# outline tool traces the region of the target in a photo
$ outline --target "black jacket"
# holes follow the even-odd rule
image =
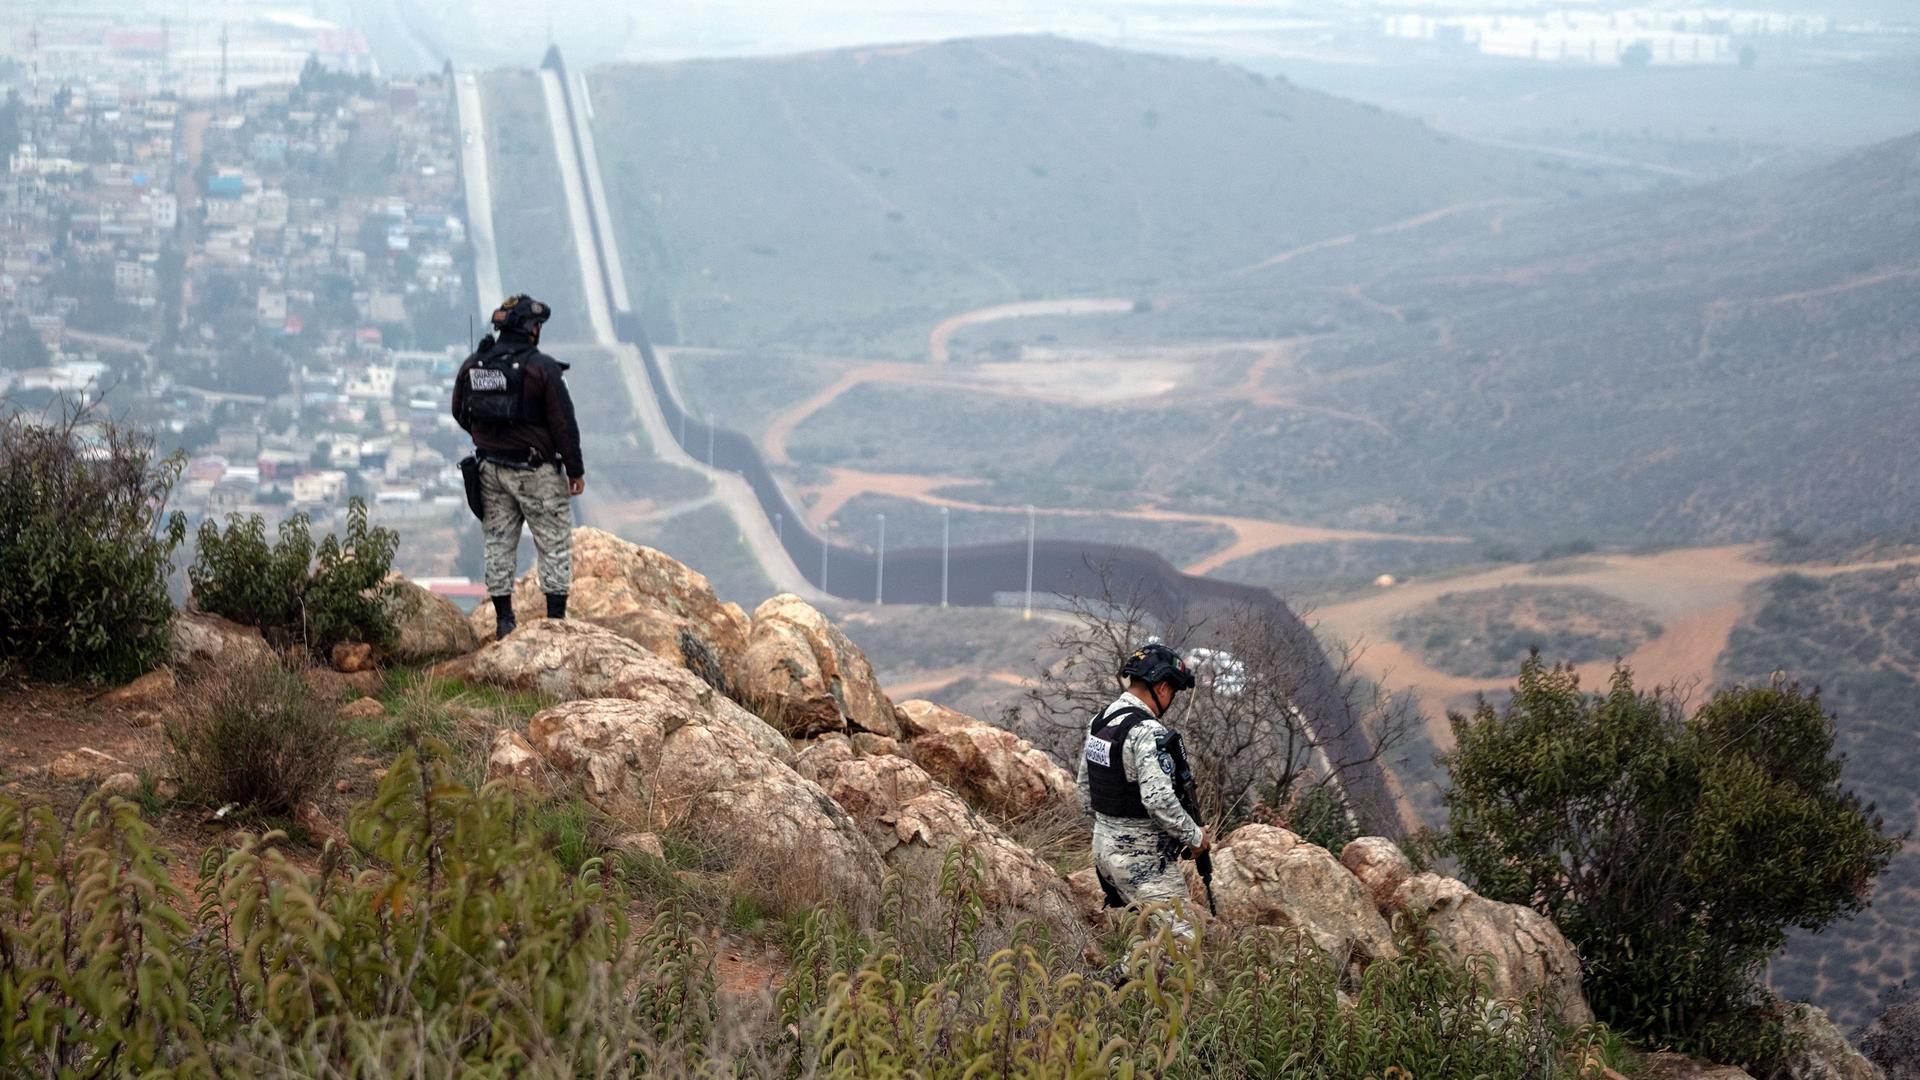
[[[578,426],[563,376],[568,366],[537,350],[526,355],[521,397],[530,407],[528,412],[544,418],[540,422],[476,423],[469,427],[463,406],[468,369],[490,350],[485,344],[465,361],[455,379],[451,413],[470,435],[477,450],[498,456],[561,463],[568,478],[584,476]],[[528,338],[508,331],[493,348],[528,345]]]

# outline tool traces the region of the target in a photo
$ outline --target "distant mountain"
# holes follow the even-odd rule
[[[600,153],[635,286],[654,326],[690,342],[915,352],[928,327],[956,310],[1031,295],[1143,292],[1170,279],[1251,264],[1292,246],[1473,200],[1580,188],[1585,181],[1516,156],[1439,135],[1417,123],[1225,65],[1128,53],[1047,37],[1015,37],[839,51],[791,57],[602,67],[588,75]]]

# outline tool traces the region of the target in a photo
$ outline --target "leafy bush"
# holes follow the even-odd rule
[[[171,555],[184,536],[185,522],[177,514],[163,521],[164,507],[184,460],[178,455],[158,460],[148,439],[70,408],[53,419],[15,412],[0,419],[0,666],[59,680],[123,682],[151,669],[166,653],[172,608],[166,587]]]
[[[1445,851],[1457,857],[1467,880],[1487,897],[1534,906],[1552,918],[1582,954],[1589,1000],[1600,1017],[1651,1042],[1765,1069],[1785,1051],[1783,1037],[1757,981],[1762,965],[1784,944],[1789,927],[1812,931],[1863,908],[1869,886],[1900,846],[1869,807],[1840,786],[1841,763],[1833,754],[1834,723],[1814,696],[1792,686],[1720,691],[1689,720],[1671,694],[1637,692],[1626,669],[1618,669],[1606,694],[1583,695],[1571,669],[1547,668],[1536,653],[1523,664],[1514,697],[1501,713],[1484,703],[1473,717],[1452,716],[1456,749],[1441,758],[1453,777]]]
[[[231,804],[268,812],[292,810],[332,779],[349,735],[332,708],[312,692],[301,672],[274,661],[214,675],[192,688],[188,713],[168,721],[166,733],[175,771],[189,795],[215,805]]]
[[[634,898],[593,859],[574,874],[563,872],[509,786],[462,787],[439,758],[400,757],[373,801],[352,816],[354,855],[332,847],[314,872],[287,857],[278,833],[245,840],[203,858],[193,903],[172,881],[133,802],[90,800],[68,823],[0,798],[0,1075],[673,1076],[1379,1076],[1549,1078],[1579,1076],[1592,1040],[1554,1030],[1535,1003],[1484,1004],[1475,977],[1422,952],[1372,965],[1342,1004],[1339,974],[1303,936],[1263,929],[1188,946],[1161,935],[1129,949],[1122,979],[1089,976],[1028,925],[1003,931],[984,918],[977,859],[952,852],[933,900],[893,879],[885,885],[888,933],[865,937],[824,907],[795,929],[792,972],[777,998],[720,994],[707,931],[674,900],[659,908],[644,928],[625,915]]]
[[[198,534],[196,558],[189,571],[194,605],[201,610],[261,629],[275,644],[302,646],[321,656],[339,642],[357,641],[385,647],[393,642],[397,632],[387,602],[393,589],[387,580],[398,545],[397,532],[370,524],[363,500],[350,500],[345,541],[330,534],[315,547],[309,515],[298,513],[281,522],[276,541],[269,545],[263,517],[231,515],[224,533],[214,521],[204,521]]]

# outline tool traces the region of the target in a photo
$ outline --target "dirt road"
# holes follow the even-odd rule
[[[1514,565],[1465,576],[1409,583],[1357,600],[1320,609],[1314,614],[1321,628],[1344,640],[1365,645],[1360,672],[1397,690],[1411,690],[1420,697],[1436,746],[1450,745],[1444,709],[1479,693],[1496,693],[1511,686],[1511,677],[1492,679],[1463,678],[1437,670],[1392,638],[1394,623],[1449,593],[1471,592],[1511,585],[1584,587],[1651,609],[1664,631],[1624,658],[1639,686],[1669,685],[1707,687],[1733,630],[1750,611],[1753,585],[1789,572],[1818,577],[1920,563],[1920,557],[1843,566],[1774,564],[1760,561],[1761,544],[1675,550],[1649,555],[1613,555],[1579,559],[1584,568],[1572,573],[1541,576],[1529,565]],[[1612,670],[1611,659],[1578,666],[1583,686],[1603,687]]]

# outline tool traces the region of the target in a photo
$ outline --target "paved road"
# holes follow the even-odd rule
[[[688,454],[674,438],[645,373],[643,360],[636,346],[618,339],[610,315],[609,293],[614,281],[625,281],[610,272],[620,261],[610,224],[595,228],[596,212],[604,215],[606,204],[603,190],[590,196],[580,161],[596,162],[590,127],[582,119],[577,131],[571,120],[562,73],[545,66],[540,71],[552,138],[560,166],[594,343],[611,352],[637,417],[646,431],[656,458],[706,475],[734,521],[747,548],[774,587],[815,601],[825,598],[800,572],[776,535],[753,490],[737,472],[712,468]],[[599,254],[603,244],[609,255],[604,265]],[[614,301],[626,306],[623,292]]]
[[[476,74],[463,70],[455,76],[456,97],[462,144],[461,158],[470,242],[473,250],[475,286],[480,325],[484,326],[493,309],[504,296],[494,230],[487,136],[482,96]]]

